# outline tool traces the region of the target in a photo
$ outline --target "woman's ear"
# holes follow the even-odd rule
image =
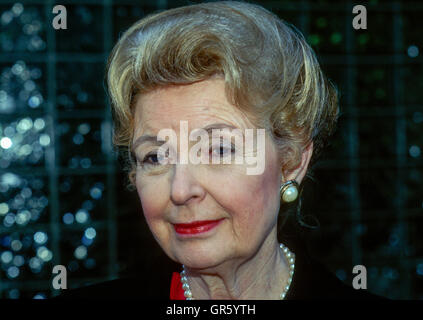
[[[293,180],[295,179],[300,185],[307,171],[308,166],[313,152],[313,142],[311,141],[302,154],[302,159],[299,165],[294,169],[288,172],[283,172],[283,181]]]

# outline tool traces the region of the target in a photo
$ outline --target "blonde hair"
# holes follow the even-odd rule
[[[130,149],[134,128],[134,97],[171,84],[190,84],[219,74],[224,78],[226,94],[231,103],[246,113],[257,127],[268,129],[282,156],[282,168],[288,170],[295,168],[299,163],[303,151],[313,140],[313,153],[310,165],[314,163],[334,130],[339,115],[337,92],[333,85],[323,74],[313,50],[306,42],[302,34],[294,27],[259,5],[235,1],[224,1],[197,4],[176,8],[149,15],[138,21],[123,34],[115,46],[109,58],[107,70],[107,81],[114,118],[114,145]],[[130,181],[134,184],[133,169],[130,173]]]

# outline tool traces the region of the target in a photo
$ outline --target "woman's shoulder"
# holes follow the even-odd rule
[[[287,295],[287,299],[296,300],[365,300],[380,300],[387,299],[371,293],[366,289],[354,289],[353,287],[346,284],[336,277],[331,271],[318,261],[300,253],[299,257],[291,286],[290,294]]]
[[[172,273],[180,269],[180,265],[168,260],[153,264],[139,269],[136,276],[125,276],[118,279],[106,281],[78,288],[62,290],[61,294],[54,298],[59,300],[68,299],[134,299],[157,300],[169,300]],[[340,280],[322,264],[308,255],[303,247],[296,247],[295,253],[296,257],[294,276],[286,298],[288,300],[365,300],[386,299],[362,289],[357,290],[345,284]]]
[[[139,284],[139,279],[135,278],[121,278],[117,279],[86,285],[76,288],[67,289],[63,289],[60,295],[54,298],[59,300],[66,299],[116,299],[123,298],[121,299],[136,298],[138,297],[143,298],[143,284],[141,287]]]
[[[123,276],[117,279],[96,283],[76,288],[62,290],[61,294],[54,298],[59,300],[68,299],[151,299],[161,299],[169,299],[170,285],[173,271],[177,271],[177,264],[170,262],[159,266],[155,265],[151,265],[148,269],[144,268],[136,275],[132,275]]]

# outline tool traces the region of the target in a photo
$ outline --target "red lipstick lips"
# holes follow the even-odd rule
[[[218,219],[220,220],[209,220],[197,221],[190,223],[188,223],[174,224],[175,231],[179,234],[188,235],[192,235],[206,232],[212,229],[218,225],[223,219]]]

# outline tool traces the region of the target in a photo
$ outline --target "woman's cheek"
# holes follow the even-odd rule
[[[137,188],[139,199],[140,199],[143,211],[146,218],[149,219],[153,218],[159,215],[163,210],[164,205],[165,206],[166,202],[164,198],[164,193],[148,185],[138,186],[137,184]]]

